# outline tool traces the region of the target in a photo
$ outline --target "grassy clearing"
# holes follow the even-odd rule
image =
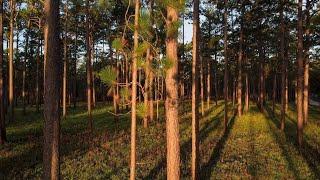
[[[232,118],[229,123],[229,130],[224,134],[223,127],[223,104],[219,102],[218,106],[212,106],[201,120],[200,127],[200,133],[201,175],[202,179],[259,178],[276,179],[319,179],[320,165],[320,112],[312,107],[310,115],[310,121],[305,130],[305,144],[303,149],[296,148],[295,139],[295,115],[293,108],[288,114],[285,133],[276,128],[279,124],[278,118],[278,109],[274,118],[268,108],[266,114],[261,114],[253,105],[248,113],[240,118]],[[86,131],[87,122],[85,106],[70,110],[67,120],[62,122],[62,162],[61,167],[63,179],[128,179],[129,171],[128,167],[130,147],[130,123],[128,115],[123,117],[117,123],[106,111],[111,111],[111,107],[101,104],[93,111],[95,132],[90,136]],[[8,128],[9,143],[0,148],[0,175],[9,179],[40,178],[42,169],[42,154],[41,150],[42,136],[42,125],[43,119],[41,115],[34,113],[34,109],[29,109],[27,116],[22,116],[21,111],[17,110],[16,121],[10,124]],[[138,179],[165,179],[166,166],[165,121],[161,119],[151,123],[149,129],[144,129],[140,123],[138,127],[137,172]],[[190,179],[191,139],[191,118],[190,114],[191,110],[190,103],[185,103],[181,111],[180,131],[181,143],[181,174],[183,179]]]

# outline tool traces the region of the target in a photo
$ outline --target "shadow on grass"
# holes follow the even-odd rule
[[[219,160],[221,156],[222,151],[233,127],[235,120],[235,116],[233,116],[230,121],[228,125],[228,127],[226,131],[223,135],[219,140],[215,147],[211,156],[207,163],[201,168],[201,178],[199,179],[209,179],[214,168]]]
[[[222,109],[213,117],[209,120],[206,121],[204,125],[200,125],[204,127],[203,128],[199,130],[199,136],[200,142],[204,140],[210,132],[214,131],[218,126],[222,122],[218,120],[223,116],[224,109]],[[180,150],[181,166],[179,167],[182,167],[181,176],[186,176],[186,177],[190,174],[189,169],[187,170],[182,168],[188,168],[188,161],[190,160],[191,144],[192,140],[190,137],[188,140],[181,145]],[[158,163],[154,168],[150,170],[149,174],[145,177],[142,179],[156,179],[161,173],[165,174],[166,163],[166,159],[164,156]],[[211,112],[215,109],[221,107],[221,103],[220,105],[212,107],[208,110],[207,110],[205,114],[202,118],[202,120],[209,117]],[[182,123],[189,123],[188,118],[191,118],[187,116],[184,116],[182,121],[184,122]],[[186,131],[187,127],[185,129],[181,129],[180,131]]]
[[[34,169],[33,167],[42,164],[42,151],[43,133],[42,129],[43,119],[41,115],[29,114],[23,117],[22,112],[17,112],[18,117],[17,121],[9,125],[10,132],[8,134],[9,143],[5,147],[7,152],[13,152],[13,154],[6,157],[0,157],[0,172],[6,176],[11,175],[18,176],[23,175],[25,170],[30,169]],[[91,134],[87,132],[87,115],[81,106],[78,110],[70,110],[70,116],[68,116],[67,120],[61,120],[61,155],[64,157],[72,155],[76,152],[81,155],[86,153],[91,146],[96,146],[99,141],[90,141],[94,138],[99,138],[100,131],[107,132],[109,136],[114,137],[119,131],[128,130],[130,121],[127,117],[120,118],[119,122],[115,123],[112,116],[107,115],[104,109],[104,106],[99,106],[93,114],[94,126],[94,130]]]
[[[299,153],[306,161],[310,169],[315,175],[319,180],[320,178],[320,152],[305,141],[302,146],[302,148],[299,147],[296,140],[296,127],[293,122],[295,121],[292,118],[288,117],[288,121],[286,121],[284,134],[286,138],[286,141],[289,141],[296,149]],[[286,142],[281,142],[280,137],[279,138],[276,134],[276,130],[274,128],[272,131],[274,136],[278,142],[284,153],[283,154],[285,155],[291,169],[296,176],[298,173],[296,167],[293,166],[293,162],[291,157],[289,157],[286,149],[283,144]],[[273,124],[277,127],[279,127],[280,121],[280,120],[275,117],[272,116],[272,111],[267,105],[266,109],[266,113],[265,116],[271,119]],[[277,118],[278,117],[280,116],[276,114]]]

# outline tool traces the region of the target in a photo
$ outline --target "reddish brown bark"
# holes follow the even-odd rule
[[[9,121],[13,121],[14,109],[14,86],[14,68],[14,64],[13,60],[14,56],[14,46],[13,48],[14,42],[14,25],[15,7],[15,0],[10,0],[10,20],[9,24],[10,28],[9,35],[9,74],[9,84],[8,88],[9,96],[9,100],[8,119]]]
[[[304,73],[304,78],[303,97],[303,110],[304,120],[304,124],[307,124],[308,120],[309,110],[309,71],[310,64],[309,59],[310,39],[310,14],[311,4],[310,0],[307,0],[306,3],[306,27],[305,32],[307,40],[305,46],[305,54]]]
[[[134,32],[134,48],[133,52],[132,73],[132,88],[131,117],[131,147],[130,176],[130,180],[134,180],[135,179],[136,169],[136,123],[137,119],[136,114],[137,108],[136,110],[137,103],[136,98],[137,100],[137,80],[138,76],[137,71],[137,63],[138,57],[137,52],[139,40],[138,37],[139,20],[140,6],[140,0],[135,0],[135,11]]]
[[[89,5],[89,0],[87,0],[86,3],[86,26],[86,39],[87,57],[86,67],[87,75],[87,100],[88,118],[88,130],[91,132],[93,129],[92,108],[92,57],[91,50],[92,50],[90,45],[91,39],[90,17],[89,13],[89,9],[90,3]]]
[[[199,175],[199,98],[198,94],[199,88],[198,84],[199,76],[198,78],[199,70],[199,44],[200,31],[199,22],[199,0],[194,0],[193,22],[193,48],[192,52],[193,56],[192,67],[192,166],[191,170],[192,178],[194,180],[198,179]],[[202,112],[203,110],[203,101],[202,103]],[[201,82],[202,86],[203,89],[203,83],[203,82]],[[203,90],[201,92],[203,96]],[[200,76],[203,76],[203,72],[202,75]],[[200,79],[203,80],[203,78]]]
[[[178,78],[177,80],[178,72],[178,66],[177,47],[178,43],[177,40],[178,32],[173,33],[169,31],[171,27],[178,21],[179,15],[178,10],[170,6],[167,6],[167,15],[166,22],[168,30],[167,29],[166,50],[167,58],[172,62],[172,66],[166,72],[165,84],[166,88],[166,98],[165,107],[166,123],[167,145],[167,177],[173,180],[178,180],[180,177],[180,156],[179,133],[179,124],[178,107],[179,103],[178,90]]]
[[[287,63],[288,63],[285,57],[285,48],[284,50],[285,44],[285,31],[284,16],[283,12],[284,6],[285,1],[283,0],[281,2],[280,22],[280,55],[282,63],[281,70],[282,68],[281,80],[282,84],[281,82],[281,124],[280,129],[283,131],[285,127],[285,119],[287,108],[286,109],[287,95],[287,79]]]
[[[298,37],[297,48],[298,46],[297,57],[298,70],[297,77],[297,138],[299,146],[301,146],[303,141],[303,80],[304,76],[303,49],[303,26],[302,7],[302,0],[298,0],[298,27],[297,25],[298,33],[297,35]]]
[[[44,117],[45,121],[44,128],[44,137],[43,160],[43,179],[51,179],[53,180],[60,179],[60,170],[59,161],[60,153],[59,149],[60,145],[60,106],[59,102],[60,98],[60,92],[61,82],[60,75],[61,69],[60,71],[61,64],[59,34],[59,1],[51,0],[45,0],[45,17],[46,21],[45,26],[45,73],[45,78],[44,80],[46,85],[44,88]]]
[[[228,14],[227,10],[228,10],[227,6],[228,0],[224,0],[224,38],[224,56],[225,60],[224,81],[224,118],[224,128],[225,132],[227,130],[228,120],[228,86],[229,74],[228,55],[228,18]]]
[[[3,0],[0,0],[0,144],[4,144],[6,140],[6,134],[5,119],[4,112],[5,114],[4,107],[4,96],[3,92],[4,88],[3,73]]]
[[[244,37],[243,30],[243,19],[242,17],[241,23],[239,46],[238,66],[238,71],[237,88],[237,104],[238,116],[241,117],[242,115],[242,70],[243,52],[243,41]],[[244,11],[243,9],[242,12],[242,16],[244,15]],[[244,9],[244,7],[242,8]]]

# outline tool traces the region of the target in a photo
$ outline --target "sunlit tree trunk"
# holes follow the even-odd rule
[[[137,51],[139,43],[138,35],[139,22],[140,4],[140,0],[135,0],[135,8],[134,29],[134,48],[133,52],[132,71],[132,92],[131,113],[131,151],[130,172],[130,180],[134,180],[136,175],[136,126],[137,116],[136,118],[137,103],[136,98],[137,100],[137,65],[138,55],[136,51]]]
[[[66,1],[65,6],[65,27],[64,46],[64,53],[63,74],[63,119],[66,119],[67,107],[66,103],[67,99],[67,77],[68,61],[67,56],[68,46],[67,42],[68,34],[68,4],[67,6],[68,1]]]
[[[210,59],[208,59],[207,62],[207,108],[209,111],[210,107],[211,93],[211,66]]]
[[[130,73],[129,65],[129,61],[127,57],[125,60],[125,80],[126,86],[126,90],[129,94],[129,71]],[[126,103],[130,102],[129,101],[129,95],[128,95],[124,98],[126,98]],[[127,111],[129,108],[129,107],[127,104],[126,107]]]
[[[179,18],[179,14],[178,10],[170,6],[167,6],[167,15],[166,22],[167,26],[166,49],[167,58],[171,61],[172,65],[166,72],[165,82],[166,90],[166,98],[165,107],[166,123],[167,145],[167,177],[173,180],[178,180],[180,177],[180,156],[179,133],[179,117],[178,108],[179,104],[178,89],[178,82],[177,78],[178,72],[178,63],[177,50],[178,44],[177,40],[178,32],[175,31],[174,34],[170,29],[174,28]]]
[[[150,78],[149,82],[150,84],[149,91],[150,89],[149,104],[149,112],[148,110],[150,121],[153,121],[154,119],[154,103],[153,98],[154,100],[153,91],[154,91],[153,87],[154,83],[154,76],[152,71],[149,78]]]
[[[60,102],[60,86],[61,88],[60,69],[61,61],[59,35],[59,1],[53,0],[45,0],[45,20],[46,18],[45,27],[45,73],[45,78],[44,80],[46,85],[44,88],[44,117],[45,121],[44,126],[44,136],[43,159],[43,179],[47,179],[56,180],[60,179],[60,167],[59,163],[60,159],[60,153],[59,149],[60,145]]]
[[[150,121],[153,121],[154,119],[154,100],[153,102],[154,96],[154,87],[153,89],[154,83],[154,74],[151,67],[150,69],[149,80],[149,90],[150,94],[149,99],[149,112],[148,110]],[[154,0],[150,0],[149,3],[150,10],[151,26],[153,26],[154,22]],[[148,61],[149,61],[150,68],[151,66],[152,68],[152,63],[154,56],[154,52],[153,54],[152,48],[149,47],[150,52]]]
[[[18,23],[15,23],[16,35],[16,43],[15,41],[16,46],[15,51],[15,55],[16,59],[19,59],[20,58],[19,49],[19,32]],[[14,72],[13,75],[14,73],[13,78],[15,83],[18,79],[17,78],[17,70],[18,72],[17,68],[14,68]],[[17,106],[18,102],[18,97],[16,96],[14,96],[14,106]],[[20,62],[16,62],[16,66],[18,67]],[[17,87],[12,88],[14,89],[14,93],[15,95],[16,88]],[[15,87],[15,84],[14,85]]]
[[[247,69],[245,69],[245,75],[244,73],[245,79],[245,85],[246,83],[245,92],[245,102],[244,111],[247,112],[248,112],[249,108],[250,94],[249,95],[250,91],[250,86],[249,82],[250,84],[249,77],[249,70]],[[245,57],[244,55],[246,66],[248,63],[248,59],[246,54]]]
[[[30,24],[30,20],[28,20],[27,30],[25,39],[26,43],[25,44],[24,57],[23,64],[22,81],[22,96],[23,110],[23,114],[26,114],[26,87],[25,89],[26,85],[26,62],[29,56],[28,52],[29,44],[29,38]]]
[[[93,128],[92,109],[92,66],[91,48],[90,43],[91,39],[90,20],[89,9],[90,3],[89,5],[89,0],[87,0],[86,3],[86,38],[87,58],[86,62],[87,80],[87,101],[88,119],[88,130],[91,132]]]
[[[14,33],[14,25],[15,7],[15,0],[10,0],[10,20],[9,24],[10,28],[9,35],[9,64],[8,62],[9,70],[9,102],[8,117],[9,121],[13,121],[14,109],[14,86],[14,68],[14,64],[13,60],[14,56]]]
[[[203,57],[201,56],[199,56],[199,61],[198,59],[200,66],[200,91],[201,107],[201,116],[204,116],[204,72],[203,61]]]
[[[150,69],[150,48],[149,50],[148,48],[146,57],[145,72],[145,76],[144,93],[144,106],[146,114],[145,112],[144,116],[143,123],[144,128],[147,128],[149,119],[150,119],[149,115],[150,106],[149,106],[150,84],[149,79],[150,81],[150,77],[149,77],[151,72]]]
[[[277,82],[277,75],[275,71],[274,73],[273,82],[273,86],[272,101],[272,110],[274,116],[275,114],[275,110],[276,100],[276,96]]]
[[[218,65],[217,58],[217,53],[216,51],[214,56],[215,56],[214,66],[215,64],[214,75],[215,73],[214,77],[214,81],[215,95],[215,102],[217,107],[219,95],[218,90],[218,81],[217,83],[218,76],[217,78],[218,73],[217,70],[218,72],[218,67],[217,63]]]
[[[282,63],[281,68],[281,111],[281,125],[280,129],[283,131],[285,127],[285,119],[287,108],[286,109],[287,99],[287,92],[286,94],[287,88],[287,60],[285,57],[285,36],[284,11],[284,5],[285,1],[283,0],[281,1],[280,24],[280,34],[281,32],[280,39],[280,55]]]
[[[235,110],[235,106],[236,96],[236,90],[237,92],[236,85],[236,81],[234,78],[233,82],[232,91],[232,98],[233,110]]]
[[[199,40],[200,35],[199,18],[199,0],[194,0],[193,22],[193,46],[192,53],[193,57],[192,66],[192,172],[192,179],[195,180],[199,178],[199,123],[199,100],[198,96],[199,88],[198,84],[199,76],[198,78],[199,70],[199,64],[198,64],[200,59],[199,48],[200,38]],[[203,89],[203,82],[201,82],[202,86]],[[202,106],[202,110],[203,112],[203,108]],[[202,77],[201,80],[203,80]]]
[[[298,72],[297,75],[297,133],[298,143],[300,147],[302,145],[303,137],[303,81],[304,75],[303,58],[303,25],[302,6],[302,0],[298,0],[298,25],[297,29],[298,29],[297,33],[298,39],[297,48],[298,46],[297,57]]]
[[[138,74],[138,83],[141,84],[142,78],[142,71],[138,69],[137,68]],[[140,103],[142,99],[142,93],[140,89],[138,87],[137,91],[138,95],[138,102]]]
[[[157,96],[155,97],[156,103],[156,118],[158,122],[159,119],[159,104],[160,98],[159,94],[160,90],[160,77],[158,74],[157,79],[157,89],[155,95]]]
[[[91,65],[92,63],[91,67],[92,71],[91,69],[91,75],[92,81],[91,79],[92,85],[92,106],[95,107],[96,105],[96,100],[95,85],[95,75],[93,73],[93,67],[95,56],[95,51],[93,35],[92,31],[91,29],[91,34],[90,34],[91,36],[90,41],[91,39],[90,43],[91,49],[91,57],[92,61]]]
[[[0,0],[0,144],[4,144],[6,140],[6,131],[5,122],[5,118],[4,113],[5,115],[4,106],[4,97],[3,90],[4,92],[3,69],[3,30],[3,0]]]
[[[309,57],[310,39],[310,13],[311,5],[310,0],[307,0],[306,7],[306,27],[305,32],[307,40],[305,46],[305,54],[304,73],[304,80],[303,99],[303,106],[304,120],[304,124],[307,124],[308,120],[309,108],[309,88],[310,90],[309,83]]]
[[[259,52],[259,60],[260,58],[259,67],[260,65],[259,69],[260,73],[259,78],[259,102],[258,100],[259,107],[261,112],[264,112],[265,96],[265,59],[263,47],[263,43],[261,42],[260,43],[258,48]],[[261,41],[263,40],[259,40]]]
[[[237,88],[237,104],[238,116],[241,117],[242,115],[242,88],[243,84],[242,79],[242,73],[243,49],[243,42],[244,38],[243,29],[244,18],[242,16],[241,22],[240,33],[239,48],[238,65],[238,71]],[[244,6],[242,3],[242,11],[241,15],[244,16]]]
[[[41,54],[40,50],[41,44],[40,34],[39,32],[39,37],[37,50],[36,69],[36,112],[39,113],[40,111],[40,52]],[[40,27],[39,30],[40,32]]]
[[[225,132],[227,130],[228,120],[228,86],[229,74],[228,57],[228,19],[228,11],[227,13],[228,7],[227,9],[228,0],[224,0],[224,38],[224,52],[225,64],[224,81],[224,128]]]
[[[77,63],[78,53],[77,55],[78,51],[78,26],[76,27],[75,40],[75,46],[74,55],[75,57],[73,67],[73,79],[74,77],[73,82],[73,107],[76,108],[77,104]],[[78,18],[76,18],[77,20],[78,22]]]

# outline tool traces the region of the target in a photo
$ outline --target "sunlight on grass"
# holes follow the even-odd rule
[[[311,107],[310,121],[305,130],[305,149],[298,149],[295,143],[295,108],[291,106],[287,118],[285,134],[278,129],[279,106],[277,106],[276,117],[271,116],[269,110],[264,114],[260,113],[256,107],[252,106],[249,113],[240,118],[233,118],[233,110],[229,115],[230,119],[228,131],[224,132],[223,123],[224,108],[223,102],[219,102],[217,106],[212,105],[200,121],[200,134],[201,178],[206,179],[229,179],[233,178],[276,179],[317,179],[319,170],[319,160],[312,160],[319,152],[320,136],[319,111]],[[67,120],[62,120],[61,152],[62,160],[61,168],[64,179],[128,179],[129,171],[130,137],[130,115],[128,114],[115,121],[113,116],[107,112],[112,111],[112,107],[100,103],[93,112],[95,130],[91,136],[87,131],[87,113],[84,106],[76,109],[70,108]],[[43,116],[29,110],[27,115],[23,116],[22,111],[18,109],[16,121],[8,125],[8,144],[0,148],[0,174],[5,174],[10,179],[40,178],[42,171],[42,154],[41,149]],[[137,139],[137,179],[166,179],[166,137],[163,104],[161,104],[160,119],[150,122],[150,127],[146,129],[141,126],[142,120],[138,120]],[[181,176],[184,180],[190,178],[191,156],[191,103],[186,101],[180,109]]]

